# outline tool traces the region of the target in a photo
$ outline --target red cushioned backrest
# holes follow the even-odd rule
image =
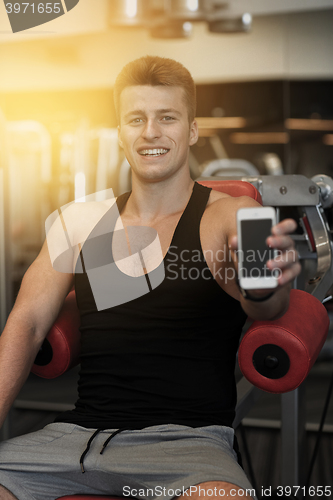
[[[247,182],[238,180],[205,180],[201,181],[197,181],[201,184],[205,186],[210,187],[213,189],[235,197],[244,196],[249,196],[262,205],[262,199],[260,194],[256,188],[251,184]]]

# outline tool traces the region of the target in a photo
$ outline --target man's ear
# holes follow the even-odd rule
[[[123,144],[120,136],[120,126],[117,127],[118,133],[118,143],[121,148],[123,148]]]
[[[194,120],[191,125],[190,128],[190,142],[189,140],[190,146],[191,146],[195,144],[198,140],[199,134],[198,128],[198,124],[196,120]]]

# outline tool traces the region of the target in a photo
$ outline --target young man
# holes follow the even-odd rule
[[[97,307],[83,244],[75,273],[61,273],[52,268],[46,244],[24,277],[19,295],[1,338],[0,370],[2,422],[29,372],[37,352],[74,281],[81,316],[82,358],[78,400],[75,410],[59,416],[55,423],[36,433],[0,444],[0,500],[53,500],[63,495],[79,493],[124,495],[150,499],[161,497],[222,498],[227,495],[240,499],[254,494],[233,450],[232,423],[236,398],[233,372],[240,331],[247,315],[253,318],[272,319],[284,313],[288,306],[290,284],[300,269],[289,233],[296,229],[294,221],[286,220],[274,227],[268,244],[281,252],[279,262],[269,261],[268,268],[281,268],[278,287],[272,295],[265,290],[253,291],[246,300],[228,271],[235,269],[236,259],[226,252],[221,260],[221,249],[237,249],[236,212],[238,208],[256,206],[256,202],[245,197],[233,198],[193,183],[189,173],[189,147],[198,140],[198,128],[195,119],[195,87],[189,72],[177,62],[156,57],[145,57],[131,63],[122,70],[115,85],[115,100],[119,123],[119,141],[132,168],[132,192],[124,195],[107,211],[89,206],[75,207],[77,224],[90,225],[89,255],[100,255],[106,267],[116,263],[118,228],[117,209],[128,237],[133,226],[153,228],[158,234],[161,251],[129,267],[120,259],[117,270],[127,277],[126,286],[132,290],[143,274],[153,283],[156,271],[164,268],[165,278],[147,293],[111,307]],[[113,296],[120,292],[111,280],[107,283],[103,280],[103,294]],[[138,243],[128,238],[129,247]]]

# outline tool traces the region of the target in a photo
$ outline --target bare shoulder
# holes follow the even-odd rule
[[[215,234],[214,238],[218,238],[222,242],[227,241],[230,236],[236,234],[236,212],[241,208],[261,206],[257,202],[250,197],[246,196],[237,197],[233,197],[225,194],[212,191],[210,199],[203,216],[201,228],[202,233],[211,234]]]
[[[74,269],[81,248],[88,238],[94,228],[115,202],[115,199],[101,202],[73,203],[62,209],[58,212],[54,212],[50,218],[49,226],[46,231],[46,239],[48,252],[52,265],[56,271],[63,273],[72,273]]]
[[[215,214],[216,215],[221,215],[221,213],[231,213],[238,210],[240,208],[261,206],[253,198],[246,196],[234,197],[227,194],[212,190],[210,196],[206,209],[206,211],[210,213],[213,218]]]
[[[46,241],[39,255],[31,265],[24,276],[14,309],[19,313],[29,310],[29,317],[38,330],[38,335],[44,338],[59,312],[65,298],[73,284],[73,272],[79,249],[79,244],[87,238],[93,228],[107,211],[115,200],[107,200],[103,202],[73,203],[52,214],[48,219]]]
[[[73,203],[61,212],[61,217],[59,217],[58,226],[61,225],[63,229],[67,231],[70,240],[73,246],[79,243],[83,243],[96,225],[116,201],[115,199],[111,199],[100,202],[94,201],[95,202]]]
[[[225,193],[212,189],[210,195],[208,203],[208,206],[222,199],[231,198],[231,196]]]

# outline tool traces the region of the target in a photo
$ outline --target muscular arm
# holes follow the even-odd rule
[[[268,241],[269,245],[279,250],[278,262],[271,261],[267,263],[268,268],[280,267],[282,272],[278,280],[278,285],[271,298],[263,302],[254,302],[244,298],[241,293],[237,284],[237,272],[238,268],[237,255],[237,232],[236,213],[239,208],[260,206],[253,199],[245,196],[236,198],[223,195],[222,199],[218,199],[209,206],[204,216],[205,220],[201,232],[203,248],[211,250],[206,254],[206,259],[218,283],[228,294],[240,301],[243,309],[252,319],[265,320],[276,319],[284,314],[288,308],[291,283],[301,270],[293,242],[289,235],[296,229],[296,223],[291,219],[286,219],[273,228],[272,235]],[[252,290],[248,292],[253,296],[267,296],[272,290]],[[222,249],[223,258],[219,258],[219,253]],[[220,273],[213,272],[216,269],[221,269]]]
[[[71,204],[62,211],[62,218],[50,216],[52,224],[47,232],[47,239],[38,257],[30,267],[25,275],[16,301],[0,339],[0,428],[19,391],[26,380],[36,356],[43,341],[58,315],[63,303],[73,284],[73,274],[77,257],[79,253],[79,245],[85,241],[94,227],[116,200],[112,197],[102,202]]]
[[[0,339],[0,428],[18,393],[25,381],[40,347],[43,341],[59,312],[65,298],[72,286],[73,274],[59,273],[52,268],[46,244],[45,243],[42,251],[26,273],[23,279],[17,299]]]

